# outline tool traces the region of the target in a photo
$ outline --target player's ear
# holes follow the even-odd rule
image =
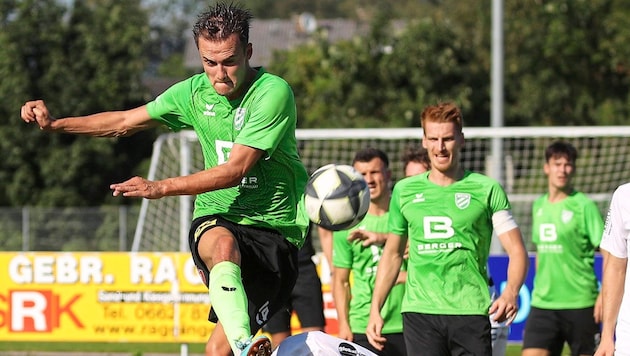
[[[253,52],[253,47],[251,43],[248,43],[246,47],[246,57],[249,61],[251,59]]]

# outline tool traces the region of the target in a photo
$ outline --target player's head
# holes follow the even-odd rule
[[[386,153],[379,149],[369,147],[356,152],[352,165],[357,171],[363,175],[370,190],[370,198],[372,202],[377,202],[381,199],[389,199],[389,186],[391,179],[391,172],[389,168],[389,160]]]
[[[226,40],[234,34],[238,35],[239,39],[240,45],[245,46],[249,43],[249,36],[250,22],[253,17],[251,12],[235,4],[227,4],[219,2],[212,6],[207,11],[200,14],[193,28],[193,35],[197,46],[200,38],[204,38],[213,41],[222,41]]]
[[[545,154],[545,161],[548,162],[553,158],[566,158],[569,162],[575,163],[578,157],[578,153],[576,148],[570,143],[565,141],[556,141],[546,147]]]
[[[217,3],[209,8],[209,10],[199,15],[198,19],[193,28],[193,36],[199,52],[204,70],[217,93],[231,99],[239,97],[245,90],[250,68],[249,63],[252,53],[252,46],[249,42],[249,31],[252,15],[248,10],[233,4]]]
[[[430,170],[431,162],[427,150],[423,147],[419,145],[408,145],[402,155],[403,168],[405,176],[408,177],[414,175],[423,173]]]
[[[431,168],[439,172],[449,175],[455,173],[459,170],[459,153],[464,144],[464,136],[462,131],[463,123],[463,118],[460,110],[455,104],[446,102],[428,106],[424,109],[421,115],[421,123],[423,128],[424,134],[422,141],[424,149],[427,149],[431,162]]]
[[[575,173],[575,165],[578,155],[577,149],[570,143],[563,141],[555,141],[546,148],[545,153],[544,173],[547,175],[549,187],[552,188],[562,190],[572,190],[572,179]]]

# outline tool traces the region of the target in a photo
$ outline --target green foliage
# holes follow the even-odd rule
[[[157,72],[160,77],[181,78],[186,78],[198,72],[198,70],[194,69],[186,68],[184,62],[184,55],[181,53],[176,53],[166,58],[158,67]]]
[[[45,99],[53,115],[64,116],[131,108],[150,99],[140,81],[148,62],[160,57],[161,63],[153,63],[159,72],[178,77],[190,74],[181,70],[181,55],[183,39],[188,38],[195,14],[206,4],[185,0],[169,1],[157,0],[93,0],[62,2],[55,0],[0,0],[0,151],[4,154],[0,164],[0,206],[89,206],[139,202],[111,198],[108,184],[145,173],[155,132],[141,133],[131,138],[97,139],[44,133],[20,121],[18,110],[27,99]],[[330,43],[324,28],[308,43],[292,50],[278,53],[268,69],[285,77],[295,89],[301,128],[340,127],[418,127],[420,110],[427,104],[451,99],[461,105],[468,126],[489,126],[491,54],[491,1],[442,0],[425,1],[343,0],[290,1],[248,0],[241,2],[252,9],[257,18],[287,18],[308,10],[318,18],[353,18],[368,29],[352,40]],[[629,69],[630,11],[625,0],[550,0],[504,2],[505,96],[505,125],[626,125],[630,111]]]
[[[492,19],[491,2],[466,2],[450,0],[424,2],[411,6],[406,2],[395,2],[385,6],[376,0],[361,3],[373,29],[366,36],[332,44],[322,38],[295,49],[277,54],[269,68],[286,78],[296,91],[301,127],[383,127],[418,126],[419,111],[427,104],[454,99],[462,108],[468,126],[490,126]],[[630,19],[627,1],[615,0],[576,1],[566,0],[504,2],[503,28],[504,68],[504,125],[619,125],[627,123],[630,112],[629,62]],[[407,26],[401,31],[396,31],[395,22],[383,21],[396,18],[405,19]]]
[[[626,45],[630,37],[627,2],[610,0],[581,1],[558,0],[554,1],[526,3],[520,2],[507,2],[505,23],[506,45],[506,76],[508,80],[506,114],[514,124],[559,125],[570,125],[625,124],[629,113],[628,100],[628,49]]]
[[[3,183],[0,193],[0,206],[40,205],[47,206],[74,206],[99,205],[109,194],[108,184],[118,180],[127,179],[138,161],[148,157],[154,135],[142,135],[133,139],[96,139],[74,136],[43,133],[33,125],[27,125],[19,120],[19,109],[26,100],[44,99],[53,116],[84,115],[101,111],[125,109],[140,105],[148,98],[140,79],[147,60],[143,53],[148,33],[147,15],[141,10],[139,1],[111,0],[74,2],[74,8],[66,8],[53,0],[26,0],[2,3],[0,17],[0,74],[4,78],[0,83],[3,99],[0,103],[0,148],[5,156],[0,162],[0,178]]]
[[[400,127],[419,126],[420,111],[426,104],[453,99],[460,104],[471,125],[487,124],[487,105],[475,105],[488,100],[488,69],[478,66],[474,43],[458,36],[449,22],[440,22],[430,17],[406,22],[402,31],[400,23],[388,22],[388,14],[384,13],[373,20],[369,36],[331,44],[322,37],[313,42],[287,52],[277,53],[270,70],[283,76],[295,89],[301,127]]]

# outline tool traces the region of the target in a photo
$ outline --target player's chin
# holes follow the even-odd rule
[[[216,92],[220,95],[224,96],[228,96],[234,92],[235,90],[234,86],[230,83],[223,82],[219,82],[214,84],[214,88]]]

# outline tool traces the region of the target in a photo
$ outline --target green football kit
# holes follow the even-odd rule
[[[406,289],[401,312],[408,312],[441,315],[487,315],[491,301],[488,289],[487,264],[493,229],[492,217],[495,212],[512,209],[505,192],[498,182],[486,176],[474,172],[466,171],[462,179],[447,186],[436,185],[428,179],[429,172],[403,179],[394,186],[389,213],[389,231],[400,236],[407,236],[409,243],[409,256]]]
[[[224,96],[217,94],[205,73],[200,73],[174,85],[147,105],[149,116],[167,125],[171,130],[194,129],[200,141],[206,169],[226,163],[233,144],[240,144],[265,151],[266,155],[254,165],[238,186],[202,193],[196,197],[193,218],[217,214],[234,223],[277,230],[297,247],[302,247],[309,222],[303,206],[303,194],[308,175],[298,155],[295,133],[296,121],[296,109],[292,91],[286,82],[279,77],[268,73],[261,67],[253,83],[245,95],[238,99],[229,100]]]
[[[259,68],[253,81],[242,97],[232,100],[218,94],[205,73],[200,73],[173,85],[145,107],[149,115],[175,131],[192,128],[198,136],[204,159],[205,170],[227,163],[234,143],[265,151],[263,157],[255,163],[237,186],[201,193],[196,196],[191,235],[189,241],[193,258],[208,288],[212,307],[209,318],[213,322],[220,320],[233,352],[237,354],[263,324],[283,306],[295,283],[297,269],[294,265],[298,247],[303,245],[309,223],[304,207],[303,194],[308,175],[299,158],[295,133],[297,117],[293,93],[286,81]],[[220,261],[209,268],[201,258],[196,246],[197,232],[219,223],[219,220],[259,230],[243,233],[244,229],[232,228],[243,259],[239,265],[230,261]],[[296,255],[292,254],[287,243],[296,246]],[[274,239],[279,232],[287,241]],[[204,218],[213,219],[204,221],[195,227]],[[221,221],[222,226],[231,226]]]
[[[333,267],[349,269],[352,273],[351,298],[348,312],[350,327],[353,333],[365,334],[369,320],[370,308],[376,277],[377,266],[383,252],[383,246],[375,245],[364,247],[361,241],[348,242],[347,238],[350,232],[357,229],[379,233],[387,233],[388,225],[388,213],[378,216],[369,214],[356,226],[350,230],[337,231],[333,233]],[[382,334],[402,333],[402,328],[401,302],[405,289],[405,284],[397,284],[392,289],[381,311],[384,322]]]
[[[599,293],[598,281],[594,272],[594,258],[595,250],[599,245],[603,231],[603,220],[600,212],[596,204],[584,194],[580,192],[573,192],[563,200],[553,203],[549,202],[548,193],[540,197],[533,203],[532,238],[537,247],[537,264],[532,299],[532,306],[544,309],[580,309],[594,306],[597,297]]]

